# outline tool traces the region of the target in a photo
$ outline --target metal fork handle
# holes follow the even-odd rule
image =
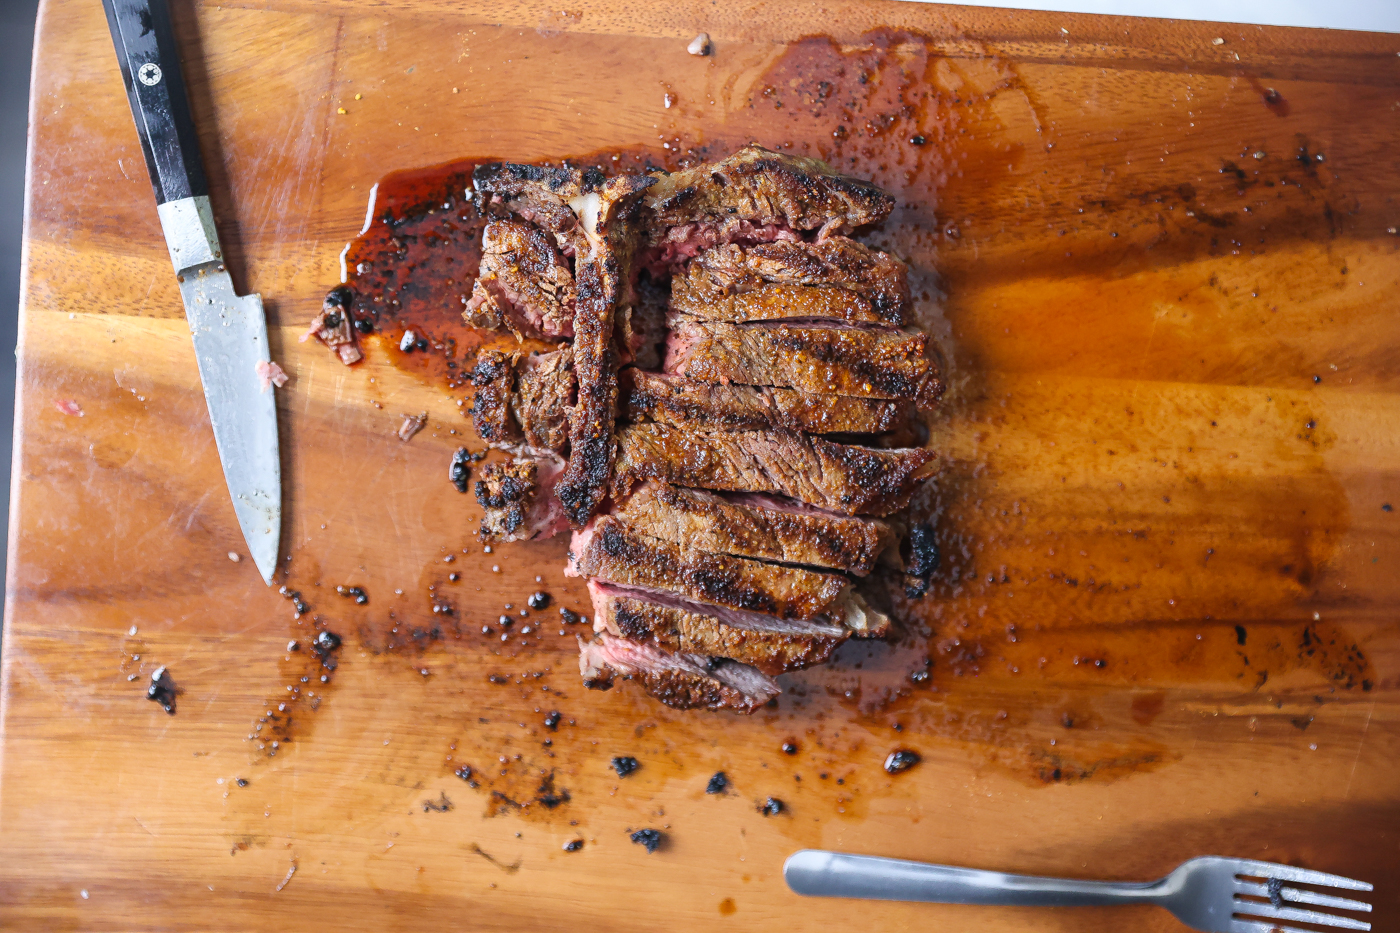
[[[1019,875],[878,857],[855,855],[818,850],[802,850],[789,857],[783,869],[789,887],[800,895],[965,904],[1035,906],[1068,906],[1158,903],[1168,892],[1166,879],[1152,882],[1102,882]]]

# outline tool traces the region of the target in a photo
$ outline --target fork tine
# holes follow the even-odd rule
[[[1371,923],[1321,912],[1287,907],[1275,907],[1266,903],[1242,901],[1237,897],[1234,906],[1234,913],[1257,917],[1304,922],[1347,929],[1367,931],[1371,929]]]
[[[1369,903],[1290,887],[1281,887],[1277,893],[1285,900],[1292,903],[1309,904],[1324,907],[1365,912],[1369,912],[1373,909]],[[1241,893],[1268,899],[1270,895],[1267,883],[1243,881],[1236,881],[1236,890]]]
[[[1271,878],[1321,886],[1327,886],[1351,890],[1366,891],[1373,891],[1373,884],[1337,875],[1255,860],[1237,859],[1234,868],[1236,874],[1254,877]]]
[[[1315,931],[1263,921],[1247,920],[1236,918],[1231,921],[1230,933],[1315,933]]]

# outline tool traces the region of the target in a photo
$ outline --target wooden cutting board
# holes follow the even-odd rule
[[[1147,880],[1195,854],[1234,854],[1303,865],[1377,882],[1375,928],[1400,924],[1400,627],[1400,202],[1400,39],[1387,36],[882,3],[500,3],[485,11],[443,0],[175,4],[221,232],[239,288],[262,293],[282,366],[286,581],[306,609],[261,584],[245,557],[220,472],[182,312],[99,4],[52,0],[40,14],[33,90],[16,454],[4,642],[0,920],[22,930],[816,929],[1177,930],[1174,919],[1150,909],[986,909],[797,899],[782,885],[781,861],[799,847],[823,847],[1033,873]],[[605,694],[581,689],[565,607],[587,614],[578,582],[562,578],[564,540],[482,550],[476,505],[445,480],[452,450],[478,446],[440,372],[372,341],[354,369],[297,337],[339,275],[339,251],[360,230],[370,187],[387,172],[488,155],[535,159],[647,149],[657,165],[698,149],[718,155],[747,140],[822,156],[897,193],[897,214],[870,239],[906,256],[952,386],[932,432],[947,466],[919,509],[937,518],[943,563],[926,598],[897,601],[898,644],[845,647],[832,668],[785,677],[782,700],[753,717],[668,711],[626,683]],[[165,664],[180,691],[173,716],[144,698],[151,671]],[[322,628],[342,637],[332,673],[308,649]],[[406,444],[394,436],[404,414],[425,411],[429,427]],[[881,762],[902,747],[923,762],[891,776]],[[667,834],[654,855],[627,839],[641,827]],[[700,30],[715,40],[710,58],[685,53]],[[608,766],[613,755],[641,762],[625,779]],[[520,617],[535,590],[554,603]],[[704,792],[718,770],[729,791]]]

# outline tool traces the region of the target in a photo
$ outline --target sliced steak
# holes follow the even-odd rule
[[[518,365],[515,391],[511,398],[512,413],[523,434],[524,443],[531,448],[562,453],[568,448],[569,414],[574,404],[576,381],[573,365],[573,347],[565,347],[555,352],[529,355]]]
[[[621,365],[632,365],[644,370],[658,370],[661,364],[661,354],[667,333],[666,314],[670,293],[669,282],[658,283],[643,271],[635,287],[635,304],[620,309],[615,326],[615,340],[619,350]]]
[[[666,652],[652,646],[600,634],[591,643],[580,640],[580,668],[585,686],[596,689],[609,689],[617,678],[637,680],[654,698],[676,709],[730,709],[750,714],[780,694],[782,689],[771,678],[750,666],[729,659],[712,659],[692,654]]]
[[[794,321],[735,324],[706,321],[673,313],[665,363],[666,372],[708,382],[767,385],[792,388],[807,393],[833,393],[849,396],[912,400],[924,408],[934,405],[942,388],[931,362],[925,355],[926,335],[916,331]]]
[[[511,410],[515,392],[518,355],[498,350],[484,350],[478,356],[470,377],[475,390],[472,403],[472,417],[474,429],[480,438],[493,446],[506,447],[517,445],[523,440],[523,434]]]
[[[668,593],[590,580],[588,586],[594,609],[595,629],[669,651],[726,658],[749,664],[769,676],[804,668],[824,662],[852,633],[842,626],[826,622],[794,621],[700,604]]]
[[[474,489],[475,495],[484,512],[481,527],[481,536],[494,541],[507,542],[551,537],[568,526],[554,492],[556,482],[563,469],[563,460],[551,454],[543,453],[532,457],[518,457],[507,463],[493,463],[484,467]]]
[[[896,538],[889,523],[878,519],[849,517],[759,495],[722,496],[716,493],[649,482],[632,492],[615,514],[630,527],[648,536],[697,549],[742,557],[838,569],[866,576]]]
[[[478,211],[495,216],[512,214],[538,226],[554,235],[560,248],[567,253],[572,253],[578,231],[578,220],[568,201],[582,194],[585,184],[584,175],[579,170],[505,162],[495,162],[478,165],[473,172],[473,184]]]
[[[904,507],[915,488],[936,471],[935,453],[922,447],[884,450],[833,442],[788,431],[706,431],[655,424],[633,424],[619,430],[619,454],[613,485],[614,498],[619,499],[642,480],[652,479],[680,486],[726,491],[773,493],[846,515],[867,514],[884,517]]]
[[[573,336],[573,320],[576,297],[573,275],[551,236],[539,227],[516,220],[499,220],[486,224],[483,236],[483,253],[478,276],[463,316],[470,325],[496,330],[503,324],[517,335],[548,339]]]
[[[850,587],[850,581],[844,575],[779,565],[710,552],[647,536],[606,514],[572,536],[567,575],[596,577],[607,582],[673,592],[700,602],[789,619],[809,620],[823,613]]]
[[[652,180],[649,176],[620,176],[607,180],[570,202],[579,217],[582,234],[578,250],[574,353],[578,400],[570,426],[570,451],[568,465],[555,491],[573,527],[583,527],[606,496],[615,453],[613,432],[617,399],[618,355],[612,341],[616,310],[631,298],[629,290],[631,260],[636,247],[635,226],[629,222],[636,213],[643,193]]]
[[[850,433],[879,433],[897,429],[909,421],[912,405],[906,401],[805,393],[793,389],[700,382],[676,376],[628,368],[621,371],[620,417],[632,422],[649,421],[722,430],[749,430],[783,428],[817,434]]]
[[[782,241],[752,245],[726,244],[701,252],[673,282],[672,309],[711,320],[740,321],[792,318],[831,318],[850,322],[902,326],[909,299],[906,265],[893,257],[844,237],[833,237],[817,243]]]
[[[648,228],[649,242],[658,252],[657,262],[668,262],[696,255],[699,251],[724,242],[798,239],[791,231],[820,230],[819,239],[883,220],[893,208],[895,198],[871,183],[838,174],[819,160],[782,154],[750,144],[722,161],[660,176],[646,197],[643,219]]]

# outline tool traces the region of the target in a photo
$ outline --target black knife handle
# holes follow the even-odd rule
[[[158,204],[208,195],[208,185],[202,163],[196,132],[183,79],[167,0],[103,0],[127,93]]]

